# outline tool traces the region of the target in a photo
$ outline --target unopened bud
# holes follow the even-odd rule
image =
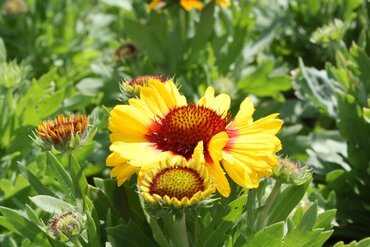
[[[282,181],[284,183],[288,183],[296,185],[300,185],[304,183],[309,180],[312,176],[312,173],[310,169],[306,166],[301,167],[298,163],[295,163],[287,159],[279,158],[278,162],[278,166],[274,169],[273,173],[273,177],[278,180]]]

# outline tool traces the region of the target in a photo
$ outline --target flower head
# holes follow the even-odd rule
[[[49,225],[49,231],[55,238],[59,240],[64,236],[70,239],[75,236],[76,236],[81,233],[84,228],[84,221],[83,217],[80,213],[73,211],[68,211],[58,215],[54,216],[51,220],[50,224]]]
[[[150,169],[142,169],[139,174],[138,183],[143,199],[150,204],[165,204],[176,208],[190,206],[195,204],[212,194],[216,190],[208,175],[206,167],[202,165],[200,159],[194,159],[187,161],[183,158],[176,159],[175,158],[153,164]]]
[[[37,128],[37,132],[35,140],[39,145],[45,148],[49,149],[52,147],[59,151],[65,151],[69,149],[73,149],[85,143],[90,135],[91,129],[88,122],[88,116],[80,114],[73,116],[72,114],[67,117],[64,114],[60,114],[52,120],[45,121],[39,124]]]
[[[2,8],[5,13],[9,15],[14,15],[21,14],[27,12],[28,8],[27,3],[23,0],[8,0],[4,2]]]
[[[129,58],[135,55],[137,51],[137,49],[135,45],[131,43],[124,43],[115,50],[113,55],[116,60],[125,59]]]
[[[122,168],[116,171],[118,175],[123,167],[127,168],[127,164],[139,170],[151,163],[163,161],[168,157],[181,157],[189,160],[199,153],[204,153],[204,164],[207,168],[210,175],[214,177],[217,189],[223,196],[229,196],[230,188],[228,181],[220,164],[221,160],[226,171],[235,182],[244,187],[249,188],[258,187],[259,178],[272,175],[272,168],[276,166],[277,162],[275,154],[281,147],[279,139],[275,136],[282,124],[281,120],[276,119],[277,113],[254,122],[251,116],[254,110],[251,100],[247,98],[242,104],[241,108],[235,119],[231,119],[229,111],[230,99],[226,94],[221,94],[215,97],[213,88],[208,88],[204,96],[195,104],[187,104],[185,97],[181,95],[172,81],[163,82],[156,80],[149,80],[148,85],[140,90],[140,98],[129,99],[129,105],[117,105],[112,111],[109,120],[109,129],[112,133],[110,137],[112,143],[110,149],[122,162],[110,162],[112,166]],[[130,177],[125,172],[123,177]],[[135,172],[130,168],[130,172]],[[120,179],[120,183],[125,181]]]

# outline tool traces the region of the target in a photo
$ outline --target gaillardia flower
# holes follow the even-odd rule
[[[208,174],[207,169],[201,162],[199,158],[192,159],[189,161],[181,157],[182,158],[169,158],[165,161],[160,161],[152,165],[150,169],[140,171],[138,179],[138,184],[141,195],[145,201],[151,204],[164,204],[172,206],[176,208],[190,206],[199,202],[214,193],[215,188]]]
[[[206,90],[205,96],[195,104],[187,104],[185,97],[181,95],[172,80],[165,83],[154,79],[148,81],[148,86],[141,89],[139,98],[128,100],[129,105],[119,105],[113,108],[109,121],[110,138],[112,143],[110,149],[114,154],[110,161],[110,165],[118,164],[122,167],[126,167],[123,162],[128,162],[130,166],[134,166],[140,169],[158,161],[162,161],[169,157],[180,156],[189,161],[197,153],[202,152],[204,156],[204,163],[210,175],[214,177],[217,189],[222,195],[227,197],[230,192],[230,187],[223,170],[220,165],[220,161],[224,162],[225,169],[233,180],[244,187],[251,188],[257,187],[259,178],[272,175],[272,169],[277,163],[275,154],[281,147],[280,142],[275,135],[282,125],[282,120],[275,119],[277,114],[272,115],[254,122],[251,116],[254,110],[252,102],[248,98],[242,103],[241,110],[233,121],[229,115],[230,98],[225,94],[221,94],[215,97],[212,86]]]
[[[52,147],[59,151],[65,151],[69,149],[73,149],[85,143],[90,135],[91,129],[89,123],[88,116],[80,114],[75,115],[74,117],[71,113],[68,118],[64,114],[60,114],[52,120],[45,121],[41,123],[37,126],[37,132],[35,140],[39,145],[45,148],[49,149]]]

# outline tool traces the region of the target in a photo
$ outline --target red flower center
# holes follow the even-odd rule
[[[166,195],[172,198],[174,197],[180,200],[185,197],[190,199],[193,195],[199,191],[203,191],[204,187],[203,184],[203,180],[196,171],[190,168],[186,167],[181,167],[176,166],[167,168],[158,173],[153,179],[150,185],[150,194],[156,194],[162,197]]]
[[[218,133],[224,131],[230,120],[229,116],[223,117],[213,110],[204,106],[192,104],[190,105],[174,108],[165,116],[157,121],[154,121],[146,135],[147,139],[151,142],[156,144],[156,148],[162,151],[170,151],[187,159],[190,159],[199,141],[203,141],[205,158],[208,159],[209,157],[207,145],[213,136]]]

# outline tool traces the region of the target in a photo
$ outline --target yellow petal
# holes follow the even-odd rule
[[[147,106],[150,110],[152,112],[157,116],[162,117],[167,113],[168,113],[169,109],[166,104],[164,100],[161,96],[154,88],[148,87],[143,87],[140,92],[140,99],[144,101]]]
[[[203,141],[200,141],[195,148],[192,156],[193,159],[199,159],[200,162],[203,163],[205,162],[204,153],[203,155],[204,150],[203,145]]]
[[[208,144],[208,151],[213,161],[216,162],[220,161],[222,158],[222,150],[225,146],[228,140],[228,136],[226,132],[220,132],[218,133],[212,137]]]
[[[162,0],[154,0],[149,4],[148,8],[149,6],[149,9],[152,9],[157,5],[162,2],[164,1]]]
[[[221,94],[215,97],[214,95],[214,91],[213,87],[208,87],[205,93],[204,97],[201,98],[197,103],[197,105],[202,105],[207,107],[213,110],[224,117],[225,117],[229,110],[231,101],[229,96],[226,94]]]
[[[198,0],[180,0],[180,4],[185,10],[190,11],[193,7],[199,10],[203,7],[201,2]]]
[[[121,154],[117,153],[114,152],[112,153],[107,157],[106,161],[106,165],[111,167],[116,166],[120,164],[124,164],[127,163],[127,159],[124,158],[119,155]]]
[[[110,166],[115,167],[111,170],[110,174],[112,177],[116,177],[118,186],[122,185],[125,181],[129,179],[136,171],[136,167],[129,165],[127,160],[122,157],[117,153],[112,153],[107,157],[106,164],[108,166]]]
[[[110,137],[112,142],[119,141],[133,142],[144,141],[147,130],[151,120],[143,118],[140,112],[136,112],[132,107],[125,105],[126,106],[120,105],[122,106],[117,106],[111,111],[111,115],[109,119],[109,124],[108,128],[112,133]]]
[[[230,190],[231,192],[230,186],[224,172],[220,166],[219,162],[215,162],[217,163],[207,163],[207,167],[210,175],[214,177],[216,186],[217,189],[222,196],[227,197],[230,195]]]
[[[113,152],[119,153],[124,159],[130,160],[130,164],[134,166],[142,166],[154,161],[163,160],[169,155],[169,152],[162,152],[154,147],[153,144],[145,142],[133,143],[117,142],[111,143],[110,150]]]
[[[239,185],[245,188],[257,188],[259,185],[259,178],[257,173],[250,169],[246,166],[237,162],[235,162],[232,164],[224,160],[223,162],[223,166],[228,174],[231,178],[234,181]]]
[[[224,9],[225,8],[229,7],[231,5],[230,0],[216,0],[216,3]]]
[[[240,128],[248,125],[253,122],[252,115],[253,114],[255,110],[252,100],[248,97],[245,99],[244,99],[240,106],[239,112],[237,114],[234,119],[230,124],[236,125],[235,126],[236,128]]]

